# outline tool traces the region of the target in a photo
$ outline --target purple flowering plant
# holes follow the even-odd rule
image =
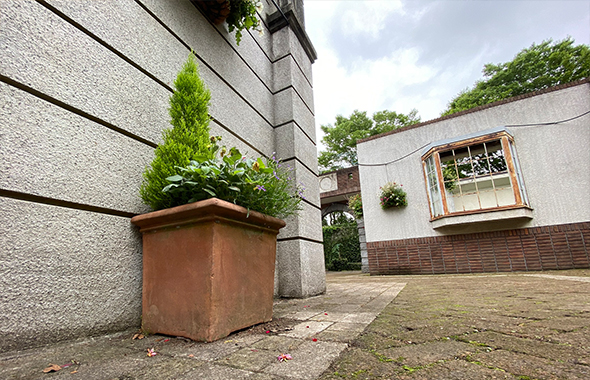
[[[222,137],[211,137],[211,143],[209,147],[209,154],[194,157],[186,167],[178,167],[180,174],[166,178],[169,183],[163,190],[171,195],[175,206],[215,197],[271,216],[283,218],[296,214],[301,208],[304,189],[302,184],[295,184],[290,178],[290,170],[280,163],[274,155],[268,159],[259,158],[255,159],[244,157],[237,148],[228,149],[218,145]]]
[[[402,189],[403,185],[392,182],[387,182],[384,186],[380,187],[380,203],[382,208],[386,209],[394,207],[398,207],[407,206],[407,193]]]

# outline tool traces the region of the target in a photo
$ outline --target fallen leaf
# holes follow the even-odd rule
[[[72,371],[69,373],[73,374],[79,372],[76,370]]]
[[[162,342],[167,342],[171,339],[166,339]]]
[[[52,364],[50,363],[48,367],[43,370],[44,373],[55,372],[56,372],[62,369],[62,367],[58,365]]]
[[[195,356],[192,354],[190,354],[187,356],[192,358]]]
[[[134,334],[134,337],[133,335],[132,340],[140,340],[146,337],[143,334],[139,333],[136,334]]]

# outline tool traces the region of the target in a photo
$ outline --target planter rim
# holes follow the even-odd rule
[[[256,211],[248,210],[244,207],[216,198],[212,198],[204,200],[135,216],[131,220],[132,223],[140,227],[141,231],[154,228],[164,227],[168,225],[176,225],[194,222],[203,219],[219,218],[224,219],[228,219],[269,229],[276,231],[286,226],[286,222],[282,220]]]

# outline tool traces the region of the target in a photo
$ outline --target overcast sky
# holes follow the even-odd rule
[[[482,75],[481,71],[485,63],[497,63],[509,61],[522,49],[547,39],[560,40],[570,36],[579,44],[590,44],[590,0],[532,1],[515,0],[503,1],[473,1],[381,0],[304,0],[306,30],[319,56],[313,67],[313,78],[318,148],[322,136],[320,125],[333,124],[337,115],[349,116],[354,110],[367,111],[369,116],[383,109],[405,113],[416,108],[423,121],[437,118],[454,96],[462,90],[473,85]]]

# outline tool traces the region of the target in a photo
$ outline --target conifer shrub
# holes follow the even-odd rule
[[[141,199],[154,210],[158,210],[174,206],[172,194],[161,191],[170,183],[166,178],[179,174],[179,167],[186,167],[194,157],[211,154],[209,148],[210,143],[208,106],[211,97],[210,92],[199,76],[197,64],[191,51],[188,59],[179,73],[174,83],[175,90],[170,99],[170,106],[169,111],[172,128],[163,131],[163,143],[156,148],[155,157],[150,167],[147,167],[143,175],[144,180],[140,189]]]

